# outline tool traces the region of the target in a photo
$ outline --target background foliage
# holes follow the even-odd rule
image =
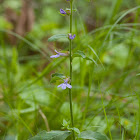
[[[81,130],[92,130],[104,133],[111,139],[118,140],[140,139],[140,98],[139,94],[140,90],[140,64],[140,29],[140,4],[139,0],[75,0],[75,9],[73,26],[76,37],[73,43],[73,54],[79,50],[84,52],[85,56],[95,60],[98,64],[98,67],[91,61],[76,56],[73,60],[73,86],[72,90],[73,96],[74,118],[75,126]],[[67,34],[69,31],[69,18],[59,15],[59,8],[64,8],[70,6],[62,0],[42,0],[38,1],[34,0],[30,1],[8,0],[0,0],[0,139],[5,140],[26,140],[42,130],[58,130],[62,129],[63,118],[69,122],[69,104],[67,90],[62,90],[56,87],[61,81],[55,83],[51,83],[51,75],[56,72],[62,73],[69,76],[69,62],[68,58],[50,59],[50,55],[54,54],[54,49],[61,50],[68,50],[68,43],[66,39],[61,39],[53,43],[47,41],[49,37],[55,34]]]

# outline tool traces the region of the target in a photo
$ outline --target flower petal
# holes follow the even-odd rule
[[[76,35],[74,33],[73,37],[70,33],[69,38],[70,39],[74,39]]]
[[[62,9],[60,9],[60,13],[62,14],[66,14],[66,12]]]
[[[66,84],[64,83],[61,84],[56,87],[61,87],[63,90],[66,89]]]
[[[57,58],[61,56],[58,54],[50,56],[50,58]]]
[[[73,39],[77,36],[74,34],[73,37]]]
[[[61,87],[62,87],[63,90],[66,89],[66,84],[63,83]]]
[[[67,56],[67,54],[65,53],[59,53],[60,56]]]
[[[63,83],[59,85],[56,87],[61,87]]]
[[[66,86],[71,89],[73,87],[71,85],[67,83]]]
[[[63,84],[62,89],[66,89],[67,85],[66,87],[66,84]]]
[[[58,54],[59,53],[55,48],[55,52]]]
[[[67,77],[65,80],[64,78],[64,82],[66,85],[69,80]]]

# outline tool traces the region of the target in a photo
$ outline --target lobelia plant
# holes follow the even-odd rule
[[[67,53],[57,52],[59,51],[55,50],[56,54],[51,56],[50,57],[50,58],[54,58],[63,57],[69,56],[69,77],[63,76],[63,74],[60,74],[56,73],[52,75],[52,78],[56,77],[64,80],[64,83],[61,84],[57,86],[58,88],[61,87],[64,91],[67,87],[69,91],[69,95],[70,113],[71,123],[70,123],[65,120],[63,120],[63,128],[65,128],[69,131],[51,131],[49,132],[43,131],[39,133],[35,136],[29,139],[30,140],[64,140],[72,134],[72,140],[81,139],[101,140],[107,140],[107,138],[105,135],[101,134],[98,132],[88,131],[84,131],[80,133],[79,129],[74,127],[73,111],[72,100],[72,90],[71,92],[72,87],[71,83],[72,83],[72,41],[76,36],[73,32],[72,24],[73,22],[73,0],[65,0],[70,3],[70,9],[65,9],[67,10],[60,9],[60,14],[65,16],[66,15],[70,17],[70,25],[69,30],[70,30],[68,35],[63,34],[55,35],[49,38],[48,41],[55,41],[60,38],[65,38],[67,37],[69,41],[69,52]],[[93,59],[86,57],[84,53],[81,51],[77,51],[77,52],[73,54],[73,57],[81,57],[84,59],[86,59],[92,61],[96,64],[96,63]],[[74,134],[76,133],[77,135]]]
[[[71,124],[73,126],[71,127],[74,128],[73,114],[72,101],[72,94],[71,90],[72,86],[71,87],[72,75],[72,41],[75,37],[77,35],[73,34],[75,35],[72,35],[72,28],[73,12],[73,0],[66,0],[70,2],[70,13],[68,9],[68,11],[66,11],[62,9],[60,9],[60,13],[63,15],[69,15],[70,17],[70,33],[68,34],[69,44],[69,54],[70,64],[69,62],[70,66],[70,80],[69,78],[65,79],[64,78],[64,83],[63,83],[57,86],[60,87],[64,90],[64,89],[69,88],[69,94],[70,108]],[[62,53],[58,53],[55,49],[55,51],[57,54],[50,57],[52,58],[56,58],[60,56],[66,56],[66,54]],[[75,137],[74,130],[75,129],[72,129],[72,130],[73,140],[75,140]],[[68,84],[68,81],[70,81],[70,84]]]

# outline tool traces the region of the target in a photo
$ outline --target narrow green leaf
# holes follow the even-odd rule
[[[48,42],[52,42],[62,38],[68,38],[68,35],[66,34],[59,34],[51,36],[48,40]]]
[[[105,69],[104,66],[99,57],[93,48],[89,45],[86,46],[95,54],[95,55],[100,62],[104,69]]]
[[[72,133],[69,131],[51,131],[49,132],[43,131],[39,133],[35,136],[29,139],[30,140],[64,140]]]
[[[73,54],[73,57],[79,57],[86,58],[85,54],[83,54],[85,53],[79,50],[77,52]]]
[[[97,65],[98,65],[94,59],[87,57],[84,59],[89,60],[96,64]]]
[[[93,62],[97,65],[96,61],[93,59],[88,57],[84,54],[85,53],[79,50],[75,53],[74,53],[72,57],[74,58],[75,57],[82,57],[84,59],[89,60]]]
[[[79,138],[91,140],[108,140],[108,138],[104,135],[98,132],[90,131],[91,130],[87,131],[84,131],[79,134],[78,137]]]

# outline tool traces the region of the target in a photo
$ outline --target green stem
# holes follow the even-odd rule
[[[110,140],[114,140],[112,138],[112,135],[110,129],[110,124],[109,124],[106,112],[104,104],[103,95],[101,95],[102,104],[104,112],[105,118],[106,118],[108,133],[109,131]]]
[[[72,81],[72,41],[73,40],[69,39],[69,50],[70,56],[69,54],[70,62],[70,81],[71,79],[70,85]],[[72,128],[74,128],[73,114],[72,101],[72,96],[71,89],[69,89],[69,94],[70,108],[71,122]],[[70,3],[71,14],[70,15],[70,32],[72,35],[72,22],[73,8],[73,0],[71,0]],[[73,136],[73,140],[75,140],[75,134],[73,130],[72,132]]]

